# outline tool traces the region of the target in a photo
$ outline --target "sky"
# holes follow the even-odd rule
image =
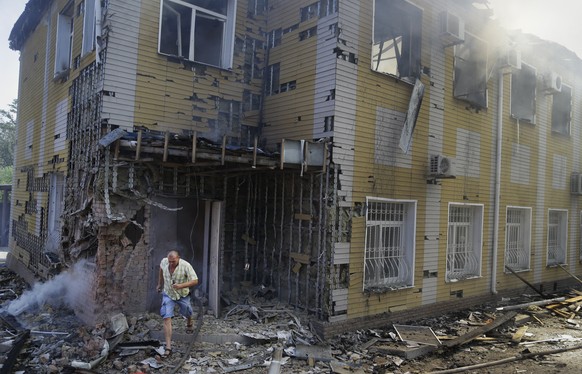
[[[582,58],[582,41],[580,37],[582,33],[582,23],[579,18],[582,13],[582,0],[488,0],[489,5],[494,11],[495,16],[503,26],[509,29],[519,29],[524,32],[534,34],[544,39],[557,42],[576,52],[578,56]],[[17,98],[18,87],[19,53],[8,49],[8,38],[13,25],[23,10],[27,0],[0,0],[0,68],[0,109],[6,109],[13,99]]]

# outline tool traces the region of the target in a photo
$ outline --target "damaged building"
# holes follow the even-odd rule
[[[209,307],[217,316],[230,291],[260,285],[277,300],[315,315],[323,334],[446,310],[523,291],[524,285],[514,274],[541,288],[560,288],[582,269],[580,244],[582,177],[580,90],[581,60],[563,47],[525,35],[506,33],[491,18],[491,11],[466,0],[379,0],[356,2],[345,0],[30,0],[10,35],[10,48],[20,51],[18,129],[10,227],[8,266],[32,281],[46,279],[84,259],[86,289],[75,308],[81,319],[92,324],[110,313],[154,311],[160,306],[156,286],[159,262],[170,249],[179,249],[202,280],[196,292],[207,297]]]

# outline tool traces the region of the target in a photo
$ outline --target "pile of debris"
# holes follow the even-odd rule
[[[3,302],[2,316],[3,330],[0,334],[1,372],[68,373],[226,373],[235,372],[276,374],[281,373],[450,373],[487,368],[487,373],[532,372],[554,368],[582,371],[576,350],[581,349],[582,332],[581,323],[582,293],[576,290],[541,301],[539,295],[524,296],[518,300],[503,300],[503,305],[488,305],[431,318],[373,329],[352,331],[325,341],[315,334],[309,316],[298,310],[291,310],[272,301],[272,293],[263,287],[242,289],[228,300],[230,304],[221,318],[202,313],[203,322],[198,335],[187,334],[184,318],[174,318],[174,348],[171,356],[161,358],[163,337],[161,319],[157,314],[146,313],[130,316],[114,315],[105,324],[89,328],[80,324],[70,310],[45,304],[33,312],[26,311],[14,317],[6,313],[7,305],[19,298],[27,287],[25,283],[7,269],[0,267],[0,298]]]

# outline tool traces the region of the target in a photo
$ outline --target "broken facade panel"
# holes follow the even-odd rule
[[[545,59],[524,48],[521,55],[534,74],[519,74],[517,64],[499,63],[510,42],[526,45],[524,36],[505,33],[469,2],[377,1],[362,4],[344,0],[298,1],[261,1],[141,0],[96,2],[94,12],[81,11],[80,1],[54,0],[48,6],[32,0],[15,26],[10,41],[13,48],[21,51],[21,79],[17,157],[12,205],[10,266],[33,277],[44,278],[83,259],[88,259],[86,299],[76,310],[85,321],[97,321],[108,313],[156,310],[160,302],[155,290],[159,262],[170,249],[177,249],[193,264],[201,280],[197,292],[205,294],[215,315],[229,293],[254,284],[286,303],[311,312],[330,329],[373,316],[390,316],[432,306],[442,308],[460,298],[475,301],[517,291],[522,286],[503,270],[509,264],[535,284],[561,281],[565,275],[552,266],[568,263],[574,273],[578,268],[579,204],[570,183],[571,172],[580,172],[579,108],[568,104],[578,96],[580,60],[570,65]],[[74,31],[68,43],[57,35],[67,24]],[[385,19],[383,10],[392,7],[403,17]],[[86,26],[95,16],[95,44]],[[516,102],[513,89],[531,94]],[[555,55],[569,55],[564,48],[553,46]],[[534,71],[551,71],[541,81]],[[403,19],[419,20],[412,28]],[[70,61],[61,55],[70,49]]]

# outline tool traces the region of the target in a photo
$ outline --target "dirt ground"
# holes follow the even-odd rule
[[[160,316],[150,313],[121,317],[125,325],[120,334],[114,319],[102,325],[90,327],[83,326],[67,307],[43,304],[14,316],[5,313],[10,303],[32,292],[20,278],[5,268],[0,267],[0,316],[4,331],[0,333],[0,361],[5,363],[22,331],[30,332],[23,347],[19,350],[13,373],[189,373],[340,373],[371,373],[384,374],[465,372],[470,373],[582,373],[582,320],[578,315],[582,297],[580,291],[572,290],[551,297],[563,296],[565,301],[547,306],[530,306],[511,311],[495,309],[541,300],[537,295],[525,295],[517,299],[505,300],[497,305],[484,305],[430,318],[407,322],[405,326],[384,326],[374,329],[352,331],[323,341],[310,329],[311,316],[276,303],[274,295],[263,288],[236,289],[229,297],[230,302],[220,319],[203,312],[201,329],[198,337],[185,333],[185,320],[178,317],[174,319],[174,348],[171,357],[162,358],[156,350],[162,339]],[[508,317],[507,313],[518,313],[505,323],[461,344],[456,344],[477,329],[488,329],[489,323]],[[269,369],[278,349],[282,354],[280,370]],[[504,358],[510,361],[497,365],[489,365]],[[91,369],[79,369],[84,364],[92,364]],[[407,328],[420,336],[407,335]],[[465,368],[480,364],[484,367]]]

